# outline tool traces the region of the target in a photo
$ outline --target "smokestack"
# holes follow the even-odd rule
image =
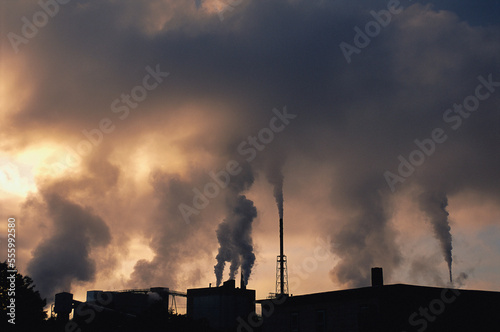
[[[240,288],[242,289],[246,289],[246,285],[243,271],[241,268],[241,273]]]
[[[383,286],[383,271],[381,267],[373,267],[371,270],[371,275],[372,287],[381,286]]]
[[[281,260],[280,269],[280,294],[285,294],[284,289],[284,246],[283,241],[284,243],[283,236],[283,218],[280,218],[280,224],[279,222],[280,232],[280,262]]]

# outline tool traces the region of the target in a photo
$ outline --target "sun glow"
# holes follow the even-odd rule
[[[28,193],[37,191],[36,177],[47,175],[44,170],[47,168],[49,158],[55,150],[49,146],[42,147],[35,147],[17,154],[0,154],[0,190],[2,195],[13,195],[22,197],[26,197]]]
[[[30,98],[33,92],[33,87],[29,84],[27,84],[23,70],[21,65],[22,57],[14,58],[16,57],[10,58],[6,54],[2,54],[2,62],[0,62],[0,73],[1,77],[0,82],[0,118],[3,123],[7,123],[7,118],[12,115],[20,111],[25,104]]]
[[[36,186],[32,175],[29,170],[29,166],[21,163],[10,161],[5,158],[0,158],[0,187],[2,195],[14,195],[24,197],[31,191],[36,191]]]

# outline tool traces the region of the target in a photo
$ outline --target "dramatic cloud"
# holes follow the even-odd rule
[[[434,243],[438,233],[447,262],[457,271],[470,271],[471,264],[451,256],[451,235],[454,255],[465,252],[457,243],[455,233],[474,223],[463,210],[483,210],[481,225],[498,225],[500,120],[500,29],[497,21],[498,1],[469,5],[448,1],[403,1],[390,11],[389,1],[245,1],[228,9],[219,1],[88,1],[65,3],[42,24],[43,10],[37,1],[5,1],[0,5],[2,14],[0,61],[0,155],[1,207],[24,205],[25,209],[9,208],[9,214],[20,214],[30,230],[25,232],[20,269],[27,269],[46,294],[73,287],[81,281],[103,288],[162,286],[181,289],[212,283],[214,264],[217,284],[222,281],[225,262],[234,278],[238,266],[263,294],[273,290],[276,247],[267,242],[277,225],[276,210],[283,216],[283,195],[287,200],[286,235],[289,262],[304,260],[316,245],[305,239],[330,236],[332,259],[321,273],[315,271],[303,285],[326,279],[329,270],[332,287],[367,286],[371,266],[383,266],[387,280],[404,281],[418,257],[427,257],[425,244]],[[416,233],[408,230],[424,223],[419,207],[432,219],[439,214],[439,227]],[[244,171],[223,184],[215,178],[235,160]],[[466,283],[489,274],[499,267],[477,267]],[[415,199],[406,211],[399,211],[398,201],[415,198],[416,192],[431,199]],[[355,47],[348,62],[341,46],[342,42]],[[419,280],[433,284],[438,278],[431,272]],[[444,223],[444,212],[453,216],[453,229]],[[297,117],[278,116],[273,109],[284,110]],[[17,45],[12,34],[25,38]],[[387,181],[386,172],[393,174],[393,183]],[[35,217],[40,208],[45,218]],[[451,204],[444,211],[444,198]]]

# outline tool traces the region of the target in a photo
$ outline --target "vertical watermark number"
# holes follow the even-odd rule
[[[8,287],[7,294],[9,299],[7,307],[8,323],[15,325],[16,311],[15,295],[16,287],[16,276],[17,272],[16,265],[16,222],[15,218],[10,217],[12,218],[8,218],[8,236],[7,234],[8,241],[7,245],[8,249],[7,262],[8,269],[7,270],[7,276],[9,288]]]

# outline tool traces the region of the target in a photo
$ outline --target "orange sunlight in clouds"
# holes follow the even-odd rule
[[[125,147],[112,153],[114,154],[109,158],[112,163],[123,164],[122,170],[127,176],[132,178],[136,181],[145,181],[156,168],[167,172],[178,173],[182,174],[186,168],[187,160],[184,155],[176,147],[165,142],[153,135],[151,135],[141,140],[141,144],[135,148],[131,150]]]
[[[25,71],[22,66],[23,60],[21,56],[17,59],[8,57],[6,53],[3,52],[0,65],[0,115],[2,131],[9,133],[12,128],[5,128],[4,125],[6,124],[9,117],[23,109],[25,103],[29,101],[33,92],[33,88],[28,84]]]
[[[460,224],[461,227],[471,230],[477,230],[485,226],[498,224],[500,220],[500,208],[494,200],[484,195],[469,191],[451,197],[449,203],[450,219],[454,222]]]
[[[29,192],[37,192],[37,187],[35,181],[37,167],[40,161],[44,156],[44,151],[39,149],[26,151],[16,156],[0,156],[0,189],[3,195],[13,195],[25,198]]]
[[[5,37],[0,51],[0,215],[19,217],[19,271],[33,278],[49,304],[57,291],[70,291],[81,301],[91,289],[114,290],[163,286],[180,291],[225,281],[240,261],[236,279],[248,272],[248,288],[256,290],[260,299],[275,291],[276,259],[280,252],[279,221],[281,211],[284,219],[284,250],[288,264],[289,292],[295,295],[370,286],[370,267],[383,266],[385,282],[442,286],[448,282],[450,265],[454,276],[469,274],[466,286],[500,289],[499,273],[500,169],[497,110],[500,99],[496,57],[500,51],[498,27],[472,26],[454,12],[417,4],[406,6],[379,35],[368,32],[369,19],[372,3],[296,1],[258,2],[227,0],[180,1],[157,0],[149,1],[91,1],[63,6],[15,50]],[[3,1],[2,31],[25,35],[24,19],[42,18],[37,1]],[[370,46],[347,57],[340,45],[361,41],[353,26],[365,28]],[[442,144],[428,138],[434,126],[442,127],[449,140]],[[389,171],[400,177],[393,193],[384,175]],[[463,102],[462,114],[453,105]],[[479,109],[468,118],[469,108]]]
[[[135,237],[130,240],[127,248],[128,252],[125,258],[121,260],[120,264],[115,271],[115,275],[116,275],[121,279],[127,278],[132,272],[137,261],[143,259],[148,260],[154,258],[154,253],[149,246],[148,241],[141,237]]]

